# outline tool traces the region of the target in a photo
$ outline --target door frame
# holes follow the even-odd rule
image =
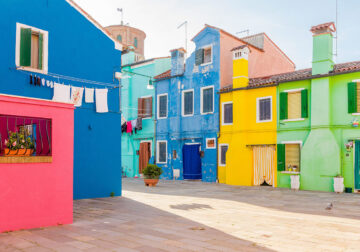
[[[360,139],[354,139],[353,142],[354,140],[353,156],[353,164],[354,172],[353,170],[354,174],[354,191],[360,191],[360,188],[356,188],[356,173],[355,175],[356,171],[356,141],[360,142]]]

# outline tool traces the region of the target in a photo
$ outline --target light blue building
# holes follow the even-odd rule
[[[74,129],[74,199],[116,196],[121,196],[121,147],[121,133],[120,129],[121,119],[119,101],[119,83],[114,77],[116,72],[120,72],[122,45],[116,41],[93,19],[71,0],[38,0],[34,1],[22,0],[1,1],[0,13],[2,18],[0,26],[3,34],[0,44],[0,53],[1,57],[0,66],[0,93],[52,100],[54,92],[52,88],[43,84],[36,85],[29,83],[30,76],[77,87],[108,89],[108,113],[96,113],[96,103],[85,103],[84,98],[81,106],[75,108]]]
[[[137,62],[135,62],[136,57],[135,52],[131,50],[122,56],[121,107],[123,118],[127,121],[137,120],[138,117],[142,118],[142,126],[140,130],[133,130],[132,133],[123,132],[121,144],[122,150],[121,154],[122,162],[122,169],[123,175],[129,177],[140,176],[141,171],[145,168],[148,163],[150,158],[154,156],[155,113],[155,90],[152,84],[153,77],[170,68],[170,57],[155,58]]]

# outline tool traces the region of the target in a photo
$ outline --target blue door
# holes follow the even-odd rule
[[[183,148],[183,175],[184,179],[201,179],[202,177],[201,165],[200,150],[200,144],[196,144],[192,145],[184,145]]]

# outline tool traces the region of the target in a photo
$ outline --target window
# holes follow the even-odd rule
[[[214,87],[212,86],[210,87],[205,87],[201,88],[201,112],[202,114],[213,113],[214,109]]]
[[[138,45],[138,40],[135,36],[134,41],[134,47],[136,47],[137,49]]]
[[[25,70],[35,71],[33,72],[47,73],[48,65],[48,32],[32,27],[25,25],[17,23],[16,51],[16,65],[21,68]]]
[[[222,125],[231,125],[233,122],[233,103],[231,102],[225,102],[223,103],[222,104]]]
[[[280,93],[280,120],[300,120],[308,117],[308,90],[306,89],[296,89],[298,90],[293,90],[285,91]]]
[[[216,139],[214,138],[207,138],[206,141],[206,148],[209,149],[215,149],[216,147]]]
[[[162,95],[158,95],[158,119],[166,118],[167,116],[167,110],[168,104],[167,106],[168,100],[168,95],[166,94],[160,94]]]
[[[264,97],[260,98],[257,98],[257,116],[256,121],[259,122],[268,122],[272,121],[272,97]]]
[[[219,147],[219,166],[225,166],[226,164],[226,155],[228,148],[228,144],[220,144]]]
[[[348,113],[360,113],[360,83],[358,82],[352,82],[348,83]]]
[[[157,163],[167,163],[167,141],[157,141]]]
[[[152,97],[144,97],[142,98],[138,98],[138,117],[145,118],[151,118],[152,116]]]
[[[119,42],[122,42],[122,37],[123,36],[119,35],[118,34],[117,39]]]
[[[185,116],[192,116],[194,113],[194,90],[184,90],[182,96],[182,115]]]
[[[278,144],[278,148],[277,153],[278,151],[278,171],[296,172],[300,172],[300,150],[301,144],[299,143],[287,143],[285,144]]]
[[[212,46],[206,46],[206,47],[196,50],[195,55],[195,63],[196,65],[211,64],[212,62]]]

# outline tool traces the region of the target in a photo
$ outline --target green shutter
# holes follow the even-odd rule
[[[281,93],[280,94],[280,120],[283,120],[288,118],[288,94],[287,92],[283,92]]]
[[[278,144],[277,147],[277,170],[280,171],[285,171],[285,144]]]
[[[308,118],[308,90],[306,89],[302,90],[301,91],[301,117],[304,118]]]
[[[198,49],[197,51],[196,49],[195,56],[195,65],[201,65],[203,63],[204,53],[204,49]]]
[[[40,33],[39,36],[39,57],[38,68],[42,70],[43,68],[43,34]]]
[[[20,66],[30,66],[31,64],[31,29],[29,28],[21,28],[20,45]]]
[[[356,113],[357,111],[357,83],[353,82],[349,82],[351,83],[348,83],[348,113]]]

